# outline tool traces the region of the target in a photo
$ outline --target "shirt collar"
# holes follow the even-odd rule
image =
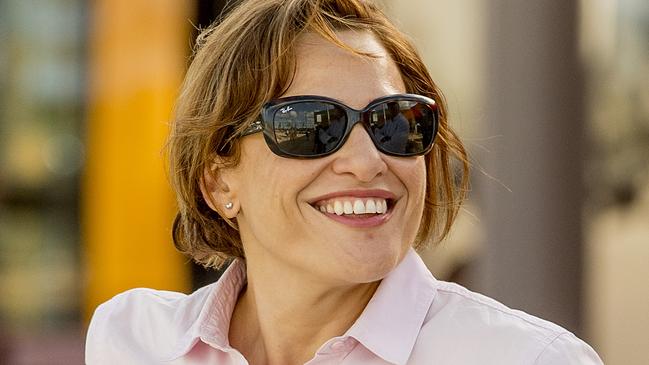
[[[391,363],[402,365],[406,363],[418,336],[426,315],[435,295],[435,280],[417,253],[411,248],[397,267],[384,278],[362,313],[345,335],[354,338],[375,354]],[[246,282],[245,262],[236,258],[217,282],[200,289],[190,297],[203,290],[209,290],[207,298],[203,300],[199,314],[175,346],[162,356],[161,361],[172,361],[187,354],[199,340],[223,351],[231,350],[228,334],[232,313],[239,294]],[[178,317],[188,309],[183,307],[178,310]]]
[[[224,272],[218,281],[205,287],[190,295],[187,302],[201,306],[199,313],[184,333],[174,347],[170,348],[168,352],[164,353],[160,361],[172,361],[187,354],[199,340],[225,352],[230,349],[228,334],[232,313],[236,304],[240,291],[246,283],[246,272],[245,263],[240,259],[235,259]],[[177,312],[180,321],[182,321],[183,313],[190,313],[183,305]],[[207,295],[196,295],[202,291],[208,291]]]
[[[436,292],[435,287],[435,280],[417,253],[411,247],[402,261],[390,274],[383,279],[377,290],[361,315],[345,335],[353,337],[371,351],[388,362],[401,365],[406,363],[411,353]]]

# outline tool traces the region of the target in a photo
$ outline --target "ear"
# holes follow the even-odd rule
[[[210,208],[218,213],[223,217],[231,219],[236,217],[239,210],[239,205],[234,186],[235,179],[233,169],[226,167],[221,163],[214,162],[205,167],[202,178],[199,184],[203,198]],[[232,206],[228,208],[230,202]]]

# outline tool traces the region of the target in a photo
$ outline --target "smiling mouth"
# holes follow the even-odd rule
[[[338,197],[330,199],[316,202],[312,206],[325,215],[360,219],[386,215],[390,211],[394,204],[394,200],[377,197],[365,197],[361,198],[351,197]]]

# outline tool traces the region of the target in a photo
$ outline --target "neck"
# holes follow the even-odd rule
[[[263,267],[249,261],[247,266],[248,284],[241,293],[232,316],[229,335],[231,346],[239,350],[251,365],[303,364],[312,358],[320,346],[330,338],[343,335],[360,315],[378,287],[379,281],[370,283],[343,285],[323,282],[287,268],[282,271],[274,268],[272,272],[264,272]]]

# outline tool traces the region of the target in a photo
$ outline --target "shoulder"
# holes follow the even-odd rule
[[[163,349],[170,349],[176,346],[190,330],[192,326],[197,320],[210,291],[211,285],[188,295],[182,293],[141,288],[134,289],[121,293],[97,307],[91,320],[86,339],[86,363],[91,364],[127,363],[133,362],[148,363]]]
[[[533,364],[537,365],[550,364],[601,364],[601,360],[590,346],[562,327],[519,310],[512,309],[488,297],[471,291],[455,283],[437,281],[435,297],[424,322],[414,352],[421,351],[428,353],[443,353],[444,359],[450,363],[485,364]]]

